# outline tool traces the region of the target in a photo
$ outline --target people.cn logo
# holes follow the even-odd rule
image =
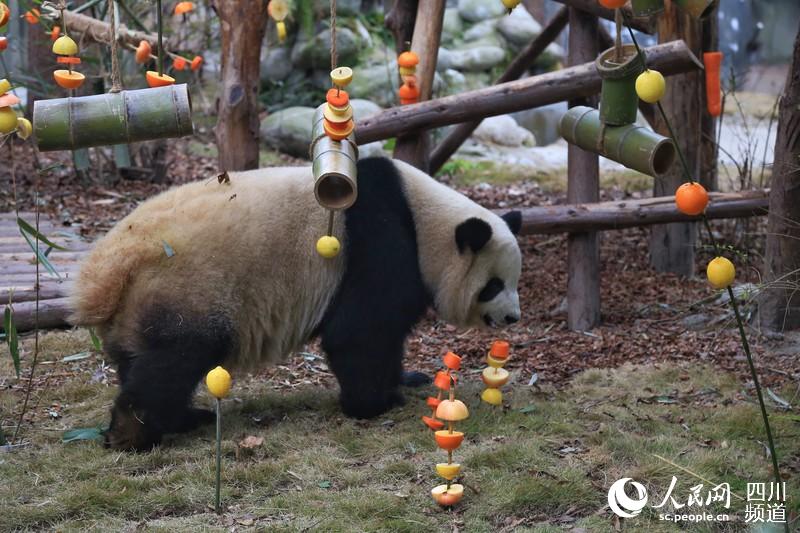
[[[613,483],[610,488],[608,494],[608,503],[610,508],[617,516],[625,518],[632,518],[638,515],[645,506],[648,499],[646,487],[630,478],[622,478]],[[628,482],[633,486],[637,494],[636,499],[629,497],[625,491],[625,487]]]

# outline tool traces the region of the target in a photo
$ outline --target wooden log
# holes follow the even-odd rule
[[[10,286],[5,284],[0,279],[0,305],[8,304],[10,296],[14,303],[32,301],[36,299],[36,292],[33,285],[14,285]],[[49,282],[51,283],[42,282],[40,285],[39,297],[40,301],[67,297],[72,286],[72,282]]]
[[[420,92],[420,101],[430,100],[436,68],[446,0],[430,0],[419,3],[411,50],[417,54],[420,60],[417,66],[416,71]],[[394,154],[394,158],[405,161],[424,171],[428,172],[430,152],[430,136],[427,131],[421,130],[408,135],[397,138]]]
[[[82,42],[86,44],[94,42],[109,45],[111,41],[110,23],[85,15],[67,10],[64,13],[66,27],[74,38],[78,33]],[[116,32],[118,42],[134,48],[143,40],[147,41],[155,52],[158,48],[158,41],[157,34],[133,30],[122,24],[118,24]]]
[[[600,267],[598,234],[594,230],[576,233],[570,233],[567,240],[567,268],[568,272],[567,293],[567,301],[568,327],[574,331],[585,331],[593,328],[600,323],[600,284],[599,273]],[[599,198],[599,159],[597,155],[583,150],[572,143],[568,146],[567,201],[574,204],[597,202]],[[598,22],[596,17],[583,11],[570,6],[569,17],[568,65],[577,65],[594,60],[599,53]],[[596,105],[596,98],[575,98],[568,102],[569,107]]]
[[[494,83],[497,84],[515,80],[521,77],[531,66],[541,54],[556,38],[568,23],[568,9],[564,6],[550,21],[538,36],[533,39],[516,57],[509,65],[504,72]],[[429,170],[430,174],[435,174],[441,167],[474,131],[483,120],[461,123],[453,129],[436,147],[431,155]]]
[[[555,0],[555,1],[591,14],[597,17],[605,19],[613,22],[615,20],[614,15],[614,10],[603,7],[595,0]],[[625,19],[633,29],[649,34],[654,34],[656,29],[656,16],[650,17],[634,17],[630,7],[626,5],[622,8]]]
[[[689,167],[690,179],[700,180],[701,114],[704,110],[704,87],[700,70],[681,74],[667,80],[665,96],[660,101],[675,133],[675,143],[683,152]],[[695,265],[695,244],[697,240],[697,223],[677,223],[652,227],[650,246],[650,263],[658,272],[670,272],[685,276],[693,276]],[[659,18],[659,42],[681,40],[694,53],[699,54],[701,50],[700,23],[683,10],[678,9],[674,2],[666,2],[664,12]],[[681,164],[675,164],[669,171],[654,181],[653,196],[664,196],[673,194],[682,183],[688,181]],[[654,130],[661,135],[670,136],[670,132],[659,112],[655,118]],[[648,67],[653,68],[648,62]]]
[[[356,138],[358,145],[406,134],[421,129],[430,129],[513,112],[549,104],[565,100],[590,96],[600,92],[601,81],[593,60],[583,64],[557,71],[419,103],[391,108],[359,121],[356,128]],[[658,70],[666,76],[702,68],[702,64],[681,40],[647,48],[648,66]]]
[[[14,313],[14,322],[18,331],[27,331],[33,329],[35,324],[40,328],[50,328],[67,326],[66,318],[71,311],[70,302],[68,298],[56,298],[58,299],[40,300],[38,306],[38,322],[36,318],[36,302],[32,301],[18,303],[13,305]]]
[[[676,209],[673,196],[636,200],[629,200],[579,204],[530,207],[521,209],[522,219],[521,234],[554,234],[567,232],[604,231],[677,222],[698,220],[701,218],[684,215]],[[769,191],[749,191],[741,193],[710,193],[711,201],[705,213],[709,219],[741,218],[766,215],[769,207]],[[498,210],[499,215],[508,210]]]
[[[83,252],[75,252],[55,251],[48,257],[54,265],[59,262],[78,261],[87,255]],[[11,261],[20,261],[22,262],[33,261],[35,256],[33,250],[29,249],[24,252],[8,252],[0,253],[0,262]]]

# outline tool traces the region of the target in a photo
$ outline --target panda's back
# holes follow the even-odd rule
[[[226,315],[235,325],[238,364],[249,365],[266,359],[275,360],[304,341],[318,324],[340,281],[343,269],[343,259],[324,260],[313,251],[313,243],[327,228],[327,213],[314,201],[312,177],[309,167],[285,167],[230,174],[230,183],[207,180],[173,188],[142,204],[99,241],[82,266],[73,296],[73,324],[98,326],[104,335],[131,352],[139,348],[142,323],[155,319],[151,314],[162,312],[165,305],[177,308],[180,319],[192,320],[212,313]],[[342,220],[336,221],[337,234],[341,234]]]

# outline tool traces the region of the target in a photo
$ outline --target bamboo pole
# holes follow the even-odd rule
[[[600,91],[601,79],[593,61],[558,71],[418,103],[388,109],[359,121],[356,127],[356,142],[362,144],[407,134],[416,130],[435,128],[513,112],[575,98],[590,96]],[[648,66],[658,70],[666,76],[702,68],[702,64],[683,42],[678,40],[647,48]]]
[[[496,80],[495,84],[516,80],[528,69],[561,32],[568,23],[568,8],[563,7],[550,21],[538,36],[533,39],[516,57],[509,65],[501,76]],[[441,167],[474,131],[483,120],[461,123],[451,131],[436,147],[432,153],[429,168],[429,172],[434,175]]]

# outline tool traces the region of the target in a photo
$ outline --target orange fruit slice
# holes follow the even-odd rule
[[[451,370],[459,370],[460,368],[462,358],[456,354],[452,352],[447,352],[443,357],[443,361],[445,366]]]
[[[432,430],[435,431],[443,429],[444,423],[441,421],[431,417],[423,416],[422,419],[425,424]]]
[[[451,432],[443,429],[435,432],[435,441],[440,448],[448,451],[452,451],[458,448],[464,440],[464,433],[456,431]]]
[[[184,1],[177,3],[174,9],[174,15],[181,15],[192,12],[195,8],[194,2],[189,1]]]
[[[352,120],[348,121],[345,125],[345,129],[335,129],[335,126],[332,127],[332,123],[327,120],[323,120],[323,125],[325,132],[332,140],[339,141],[343,140],[349,136],[353,132],[355,124]]]
[[[197,70],[202,66],[203,62],[203,57],[198,55],[192,59],[190,67],[192,71],[196,71]]]
[[[150,88],[159,87],[172,85],[175,83],[175,79],[165,74],[159,75],[157,71],[146,71],[146,80]]]
[[[10,8],[4,4],[0,3],[0,28],[6,25],[10,17]]]
[[[141,40],[136,50],[135,57],[135,61],[139,64],[143,64],[147,62],[150,58],[152,52],[152,48],[148,41]]]
[[[343,90],[338,90],[334,88],[329,89],[326,95],[326,101],[332,106],[339,108],[343,108],[347,106],[349,102],[349,97],[347,92]]]
[[[428,397],[426,400],[426,404],[430,407],[434,409],[438,406],[441,401],[440,399],[433,397]]]
[[[185,58],[179,56],[173,59],[173,68],[176,70],[181,71],[187,68],[187,62]]]
[[[416,53],[411,51],[407,51],[402,53],[398,56],[398,66],[405,68],[415,67],[419,62],[419,58]]]
[[[508,357],[510,345],[507,341],[496,340],[492,344],[490,351],[490,355],[497,359],[504,359]]]
[[[68,70],[60,69],[54,71],[53,75],[56,82],[59,86],[65,89],[77,89],[84,83],[85,79],[84,75],[76,71],[71,72]]]

